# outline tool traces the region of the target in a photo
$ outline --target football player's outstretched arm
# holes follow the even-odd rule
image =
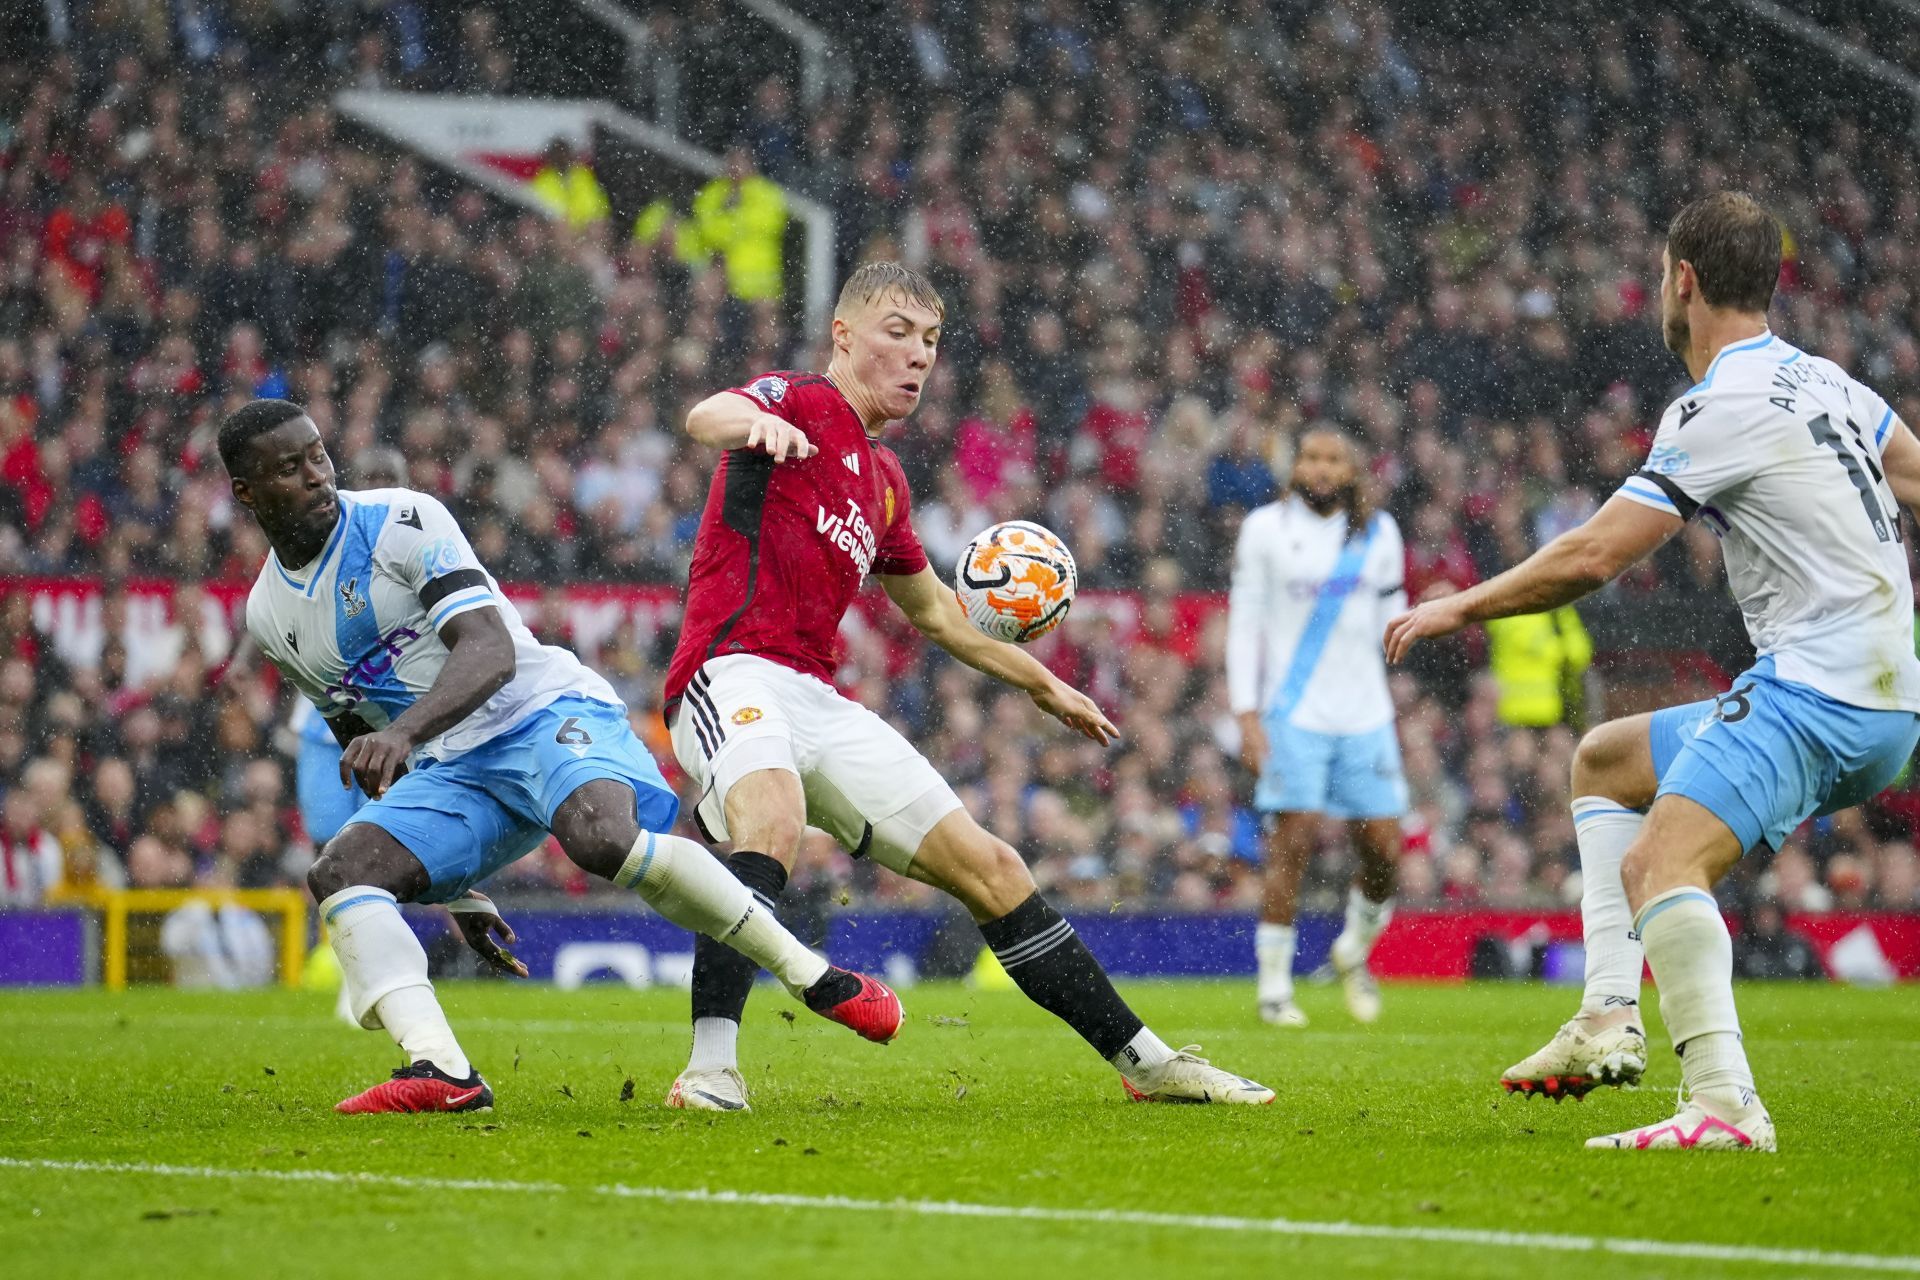
[[[1031,654],[1014,645],[988,637],[969,623],[952,591],[929,566],[911,575],[876,575],[891,599],[923,635],[969,666],[1028,693],[1038,707],[1076,731],[1102,745],[1119,738],[1118,730],[1088,697],[1059,679]]]
[[[811,457],[817,450],[801,429],[785,419],[760,409],[753,400],[732,391],[722,391],[700,402],[688,413],[686,432],[699,443],[725,450],[748,448],[767,452],[776,462]]]
[[[1518,565],[1465,591],[1426,602],[1392,620],[1386,629],[1385,648],[1389,662],[1400,662],[1418,639],[1447,635],[1475,622],[1547,611],[1569,603],[1600,587],[1658,548],[1684,526],[1681,518],[1616,495],[1584,524],[1559,536]]]
[[[517,666],[513,642],[498,608],[486,607],[458,613],[441,625],[438,633],[450,652],[431,688],[386,727],[346,742],[340,767],[343,786],[354,776],[367,796],[378,799],[405,770],[405,761],[414,748],[460,723],[513,678]]]
[[[1885,477],[1896,499],[1904,507],[1920,515],[1920,441],[1904,423],[1896,417],[1881,457]]]

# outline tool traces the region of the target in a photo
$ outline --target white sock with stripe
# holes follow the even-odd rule
[[[1297,942],[1297,929],[1291,925],[1262,921],[1256,925],[1255,948],[1258,968],[1257,1001],[1261,1006],[1284,1003],[1292,1000],[1294,992],[1293,971]]]
[[[385,1028],[411,1061],[427,1060],[454,1079],[466,1080],[473,1071],[432,991],[426,953],[400,913],[393,893],[361,884],[341,890],[320,903],[320,915],[329,930],[354,1019],[367,1030]]]
[[[1636,1012],[1646,952],[1634,925],[1620,870],[1626,852],[1645,822],[1644,815],[1606,797],[1586,796],[1572,802],[1582,878],[1581,908],[1585,956],[1583,1015],[1598,1016],[1624,1009]]]
[[[642,832],[613,881],[635,891],[664,917],[683,927],[719,940],[765,968],[796,995],[819,981],[831,966],[794,937],[713,854],[695,841],[671,835]]]
[[[1665,891],[1645,904],[1635,918],[1658,989],[1660,1012],[1676,1050],[1682,1057],[1683,1083],[1690,1094],[1713,1089],[1741,1105],[1751,1100],[1755,1082],[1744,1053],[1732,988],[1733,964],[1730,934],[1713,896],[1694,886]]]

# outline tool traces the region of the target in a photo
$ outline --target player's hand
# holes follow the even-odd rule
[[[1056,679],[1039,690],[1031,691],[1029,696],[1040,709],[1082,735],[1103,746],[1119,738],[1119,732],[1088,696]]]
[[[1255,775],[1262,773],[1269,753],[1269,744],[1258,712],[1241,712],[1237,717],[1241,733],[1240,757],[1244,766]]]
[[[811,457],[818,451],[799,428],[783,419],[770,414],[761,414],[752,421],[744,447],[765,452],[778,463],[788,459],[801,460]]]
[[[1390,663],[1400,663],[1418,640],[1447,636],[1462,629],[1470,621],[1461,605],[1461,595],[1455,594],[1428,600],[1395,618],[1388,624],[1384,638],[1385,655]]]
[[[525,978],[530,976],[526,966],[506,948],[517,941],[516,933],[499,914],[489,897],[475,890],[469,890],[466,895],[450,908],[452,918],[468,946],[499,972]]]
[[[363,793],[371,799],[379,799],[391,785],[407,772],[406,762],[414,744],[408,735],[390,726],[354,739],[344,747],[339,768],[342,787],[348,790],[357,779]]]

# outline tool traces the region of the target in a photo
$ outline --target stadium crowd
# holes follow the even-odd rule
[[[1775,325],[1861,374],[1920,423],[1920,176],[1896,137],[1841,115],[1802,128],[1737,65],[1708,66],[1681,21],[1599,21],[1584,39],[1543,16],[1498,47],[1397,30],[1384,10],[1260,3],[1197,6],[1171,30],[1152,7],[914,1],[877,40],[892,73],[806,118],[778,75],[748,87],[729,135],[758,170],[834,208],[842,262],[896,255],[930,272],[948,298],[950,328],[922,411],[892,438],[914,484],[917,526],[937,566],[993,518],[1041,518],[1068,537],[1087,589],[1133,593],[1138,618],[1087,607],[1040,652],[1111,711],[1127,736],[1111,751],[1065,739],[1018,696],[922,651],[880,607],[848,632],[844,684],[909,729],[986,822],[1025,850],[1042,882],[1081,907],[1249,908],[1258,898],[1257,827],[1221,680],[1222,616],[1182,606],[1184,594],[1222,590],[1239,518],[1285,486],[1292,440],[1310,423],[1338,423],[1371,451],[1373,495],[1406,529],[1411,596],[1493,574],[1590,512],[1641,460],[1660,410],[1685,379],[1657,335],[1657,250],[1665,216],[1703,186],[1744,185],[1780,213],[1790,242]],[[0,576],[0,906],[65,882],[296,884],[309,851],[291,802],[286,693],[228,636],[198,625],[203,582],[251,578],[267,548],[233,506],[211,440],[223,413],[259,394],[307,404],[350,486],[384,475],[444,497],[503,581],[682,581],[713,460],[675,430],[691,400],[762,369],[825,365],[787,301],[740,297],[673,219],[552,221],[503,205],[353,131],[326,103],[342,86],[512,91],[515,59],[487,11],[418,4],[272,7],[207,2],[190,6],[79,5],[42,60],[0,60]],[[1572,744],[1605,690],[1571,645],[1550,648],[1557,694],[1545,716],[1503,706],[1501,640],[1474,634],[1396,679],[1413,798],[1403,900],[1467,905],[1573,905],[1579,875],[1565,788]],[[1733,893],[1787,907],[1920,907],[1912,804],[1817,822],[1770,860],[1749,859]],[[1686,649],[1687,602],[1725,595],[1713,535],[1695,526],[1615,592],[1616,601],[1678,602],[1646,648]],[[96,664],[61,660],[19,578],[95,576],[107,585],[107,636]],[[586,657],[614,677],[656,742],[659,678],[671,635],[627,624]],[[137,575],[180,582],[166,645],[132,654],[115,631],[118,583]],[[805,875],[877,899],[917,899],[917,890],[822,846]],[[557,855],[509,872],[512,882],[588,891]],[[1345,851],[1331,834],[1310,882],[1326,902],[1344,880]]]

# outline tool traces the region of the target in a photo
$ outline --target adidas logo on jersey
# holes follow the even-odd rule
[[[856,476],[860,474],[860,459],[857,453],[850,452],[844,455],[842,460],[845,466]]]

